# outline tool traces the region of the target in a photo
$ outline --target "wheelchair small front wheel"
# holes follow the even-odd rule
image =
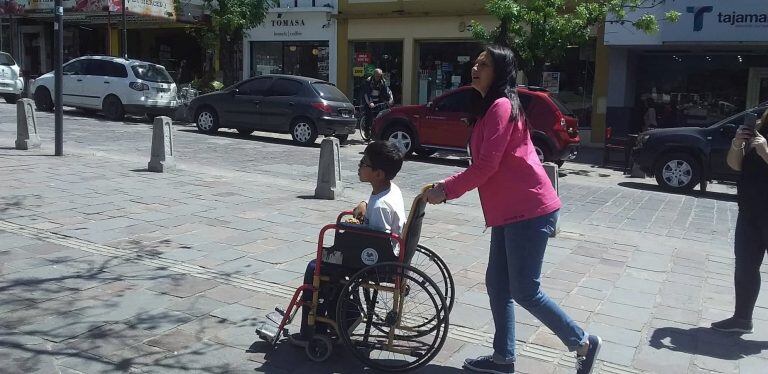
[[[321,362],[325,361],[329,358],[332,353],[333,349],[333,342],[328,336],[324,335],[317,334],[310,339],[305,349],[306,354],[312,361],[317,362]]]

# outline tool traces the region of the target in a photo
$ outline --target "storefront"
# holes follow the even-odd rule
[[[768,100],[768,3],[764,0],[737,0],[726,2],[716,2],[697,0],[682,0],[663,4],[653,11],[658,16],[671,9],[682,13],[678,23],[661,23],[659,33],[647,35],[622,25],[607,25],[604,41],[607,48],[606,78],[595,113],[602,107],[607,125],[631,133],[640,130],[642,117],[648,105],[655,107],[658,125],[662,127],[704,126]]]
[[[329,68],[336,65],[336,20],[331,17],[335,8],[306,6],[297,8],[277,8],[269,11],[262,26],[246,31],[243,47],[243,78],[267,74],[284,74],[305,76],[335,82],[337,74]]]
[[[159,0],[148,3],[137,0],[126,0],[128,49],[129,57],[157,63],[166,67],[175,79],[182,78],[183,82],[192,81],[194,71],[201,71],[202,53],[198,41],[187,32],[192,23],[201,20],[202,2],[198,0],[190,1],[179,7],[182,12],[177,18],[176,12],[177,8],[173,0]],[[87,55],[120,55],[120,33],[122,29],[120,0],[64,0],[63,50],[64,61]],[[22,13],[14,16],[13,27],[6,27],[14,31],[10,41],[3,40],[3,45],[14,44],[13,55],[17,58],[25,77],[34,78],[53,69],[53,47],[54,36],[52,12],[53,0],[38,0],[26,4]],[[187,73],[183,74],[182,65],[186,66]]]
[[[474,19],[491,28],[498,22],[488,15],[467,15],[461,16],[408,17],[371,19],[367,18],[352,18],[346,20],[348,43],[345,50],[340,51],[339,75],[345,75],[340,86],[358,103],[362,101],[363,84],[376,67],[382,69],[391,87],[396,104],[424,104],[446,91],[469,83],[472,63],[482,49],[482,44],[474,40],[467,26]]]

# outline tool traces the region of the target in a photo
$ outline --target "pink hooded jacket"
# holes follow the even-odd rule
[[[513,122],[509,120],[512,109],[511,101],[504,97],[496,100],[475,125],[470,140],[472,163],[467,169],[450,177],[443,181],[447,199],[454,199],[477,187],[487,226],[499,226],[541,216],[553,212],[561,207],[561,203],[538,158],[530,138],[528,128],[522,116]]]

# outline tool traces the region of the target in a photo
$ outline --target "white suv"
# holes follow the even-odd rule
[[[15,103],[20,96],[24,88],[24,82],[20,72],[20,68],[10,54],[4,52],[0,52],[0,95],[9,103]]]
[[[177,106],[177,87],[164,67],[151,63],[106,56],[87,56],[71,60],[63,66],[63,105],[82,109],[88,111],[102,111],[109,120],[121,120],[126,113],[137,115],[146,115],[151,119],[158,115],[173,115]],[[31,87],[38,110],[49,111],[53,109],[54,73],[50,72],[36,79]]]

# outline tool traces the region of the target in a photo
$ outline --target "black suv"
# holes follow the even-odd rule
[[[634,162],[647,174],[656,177],[657,182],[663,189],[671,191],[689,191],[697,184],[701,184],[701,189],[705,192],[707,182],[712,180],[727,181],[736,181],[738,174],[727,165],[726,158],[732,140],[738,127],[743,124],[747,113],[755,113],[759,118],[768,107],[768,103],[764,103],[759,106],[725,119],[705,128],[686,127],[650,130],[639,135],[633,153]]]

